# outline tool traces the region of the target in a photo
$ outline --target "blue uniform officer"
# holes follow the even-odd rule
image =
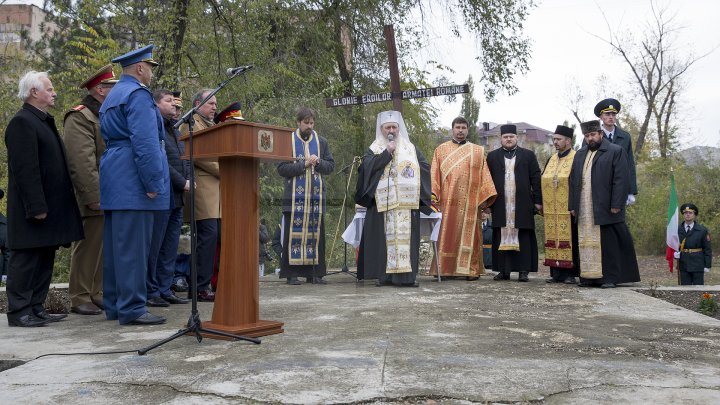
[[[164,323],[166,318],[149,313],[146,308],[146,282],[148,270],[148,260],[153,229],[154,211],[169,210],[171,194],[168,165],[162,141],[163,137],[163,120],[148,88],[153,76],[152,70],[157,64],[152,58],[152,44],[113,59],[112,62],[121,64],[123,69],[121,77],[104,102],[100,110],[101,133],[108,146],[100,161],[100,180],[101,206],[105,214],[104,243],[104,275],[103,284],[105,312],[108,320],[118,320],[120,324],[134,324],[143,325]]]

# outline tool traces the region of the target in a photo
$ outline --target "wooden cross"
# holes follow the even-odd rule
[[[349,106],[372,103],[392,101],[394,110],[402,112],[403,108],[402,100],[408,99],[452,95],[470,92],[468,84],[446,86],[400,91],[400,81],[394,33],[394,29],[392,25],[384,25],[384,34],[388,51],[391,88],[390,92],[370,94],[359,96],[351,96],[336,98],[330,98],[326,99],[326,108]]]

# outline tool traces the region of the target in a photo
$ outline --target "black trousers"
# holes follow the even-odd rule
[[[43,311],[52,277],[56,246],[36,248],[12,250],[10,255],[7,284],[8,310],[7,315],[9,319],[17,319],[23,316]]]
[[[681,285],[704,285],[704,271],[696,272],[692,272],[680,271],[680,277]]]
[[[219,230],[218,219],[205,219],[196,221],[197,241],[196,251],[197,281],[198,291],[200,291],[208,289],[213,274],[215,257]]]

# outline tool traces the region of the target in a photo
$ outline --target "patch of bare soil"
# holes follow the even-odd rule
[[[59,314],[65,314],[69,313],[71,304],[69,294],[67,288],[62,288],[60,289],[52,287],[49,291],[45,303],[45,307],[50,313]],[[5,292],[0,292],[0,313],[7,313],[7,296]]]
[[[718,298],[717,292],[709,291],[703,291],[695,290],[691,291],[671,290],[651,290],[640,290],[639,292],[653,297],[699,313],[698,309],[701,300],[704,293],[708,293],[713,294],[716,299]],[[717,311],[714,316],[710,316],[716,319],[720,319],[720,311]]]

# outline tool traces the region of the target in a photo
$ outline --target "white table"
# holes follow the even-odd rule
[[[440,280],[439,257],[437,253],[437,244],[442,218],[442,213],[438,212],[434,212],[429,215],[420,213],[420,232],[421,242],[431,242],[436,259],[436,268],[439,282]],[[351,222],[343,233],[342,238],[346,243],[351,245],[356,249],[359,247],[366,213],[366,209],[357,209],[355,214]]]

